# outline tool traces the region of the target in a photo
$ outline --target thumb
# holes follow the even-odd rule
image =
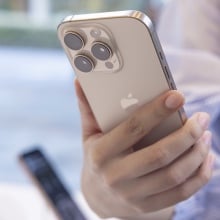
[[[83,141],[85,141],[92,136],[96,134],[101,132],[99,127],[94,116],[89,104],[85,95],[82,89],[78,80],[76,78],[74,82],[76,94],[78,99],[78,103],[80,112],[81,118],[82,129]]]

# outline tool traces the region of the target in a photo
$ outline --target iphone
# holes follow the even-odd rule
[[[102,131],[107,132],[119,124],[138,108],[166,91],[176,89],[176,87],[171,74],[162,49],[155,30],[151,21],[145,14],[139,11],[119,11],[117,12],[110,12],[80,15],[72,15],[65,18],[58,26],[58,33],[59,39],[86,96],[96,119]],[[149,145],[179,128],[183,125],[185,118],[184,110],[180,109],[179,111],[173,114],[148,134],[139,144],[145,146]]]

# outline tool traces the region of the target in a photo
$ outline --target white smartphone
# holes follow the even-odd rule
[[[155,30],[150,19],[143,13],[139,11],[120,11],[118,12],[110,12],[81,15],[71,15],[64,19],[58,27],[58,33],[59,39],[64,49],[91,107],[95,117],[102,131],[107,132],[119,124],[138,108],[164,92],[176,88]],[[172,132],[182,126],[185,120],[184,110],[182,109],[173,114],[156,128],[139,143],[140,147],[151,144]]]

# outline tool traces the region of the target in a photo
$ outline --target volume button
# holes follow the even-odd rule
[[[164,57],[163,59],[163,55],[161,51],[159,51],[160,58],[163,62]]]
[[[167,76],[167,77],[170,81],[170,76],[169,72],[166,65],[165,67],[164,65],[165,72]]]

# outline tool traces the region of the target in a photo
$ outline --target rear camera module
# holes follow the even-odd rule
[[[102,42],[98,42],[94,43],[91,49],[93,56],[99,60],[100,60],[104,61],[109,59],[111,57],[112,53],[112,52],[109,46],[106,44]]]
[[[87,73],[92,71],[94,67],[94,65],[91,59],[88,57],[84,55],[80,55],[76,56],[74,60],[74,65],[75,63],[76,68],[82,72]]]
[[[83,48],[84,46],[84,41],[82,37],[77,33],[73,32],[69,32],[71,33],[67,33],[64,38],[64,41],[67,47],[73,50],[79,50]]]

